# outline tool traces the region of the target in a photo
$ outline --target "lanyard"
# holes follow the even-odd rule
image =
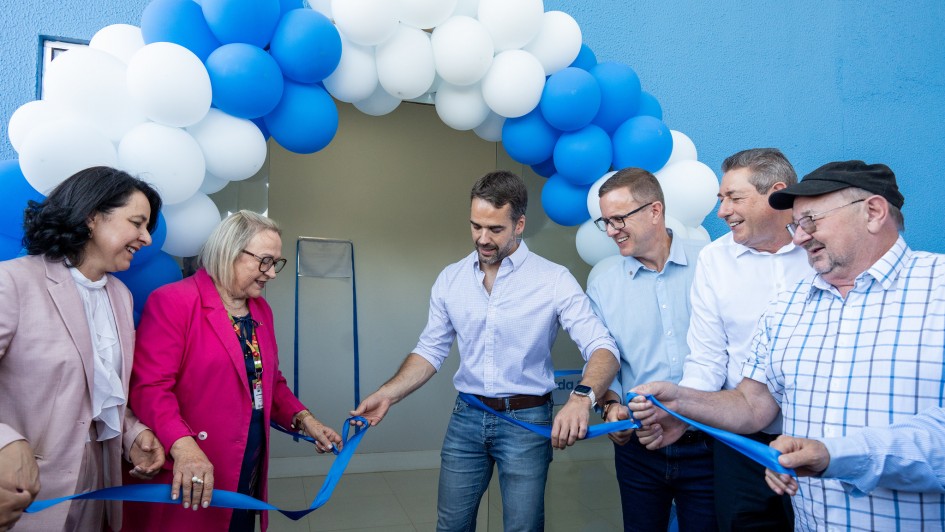
[[[255,374],[250,383],[252,397],[251,398],[254,409],[262,409],[262,367],[261,356],[256,331],[256,323],[248,313],[247,315],[240,317],[232,316],[233,325],[234,331],[237,335],[243,348],[244,357],[252,357],[253,368]]]

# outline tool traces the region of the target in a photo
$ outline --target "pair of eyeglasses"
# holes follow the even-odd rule
[[[287,259],[283,258],[275,259],[271,256],[259,256],[244,249],[242,252],[253,257],[259,261],[259,271],[265,273],[274,267],[276,273],[279,273],[287,263]]]
[[[612,229],[617,230],[624,228],[626,224],[626,219],[636,213],[651,205],[654,202],[649,202],[633,210],[626,214],[609,218],[600,217],[594,221],[595,225],[602,231],[606,232],[608,224]]]
[[[806,234],[811,235],[815,233],[817,229],[815,222],[823,218],[828,214],[848,206],[865,201],[865,197],[840,206],[824,211],[806,216],[786,225],[786,229],[792,237],[794,237],[798,228],[802,228]]]

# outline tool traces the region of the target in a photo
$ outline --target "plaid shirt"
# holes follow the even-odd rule
[[[864,427],[884,427],[909,419],[927,409],[944,405],[945,385],[945,255],[911,251],[901,236],[888,252],[867,271],[859,275],[846,298],[817,275],[805,279],[792,289],[781,293],[762,318],[753,344],[754,358],[744,367],[744,376],[765,383],[782,408],[784,434],[813,439],[842,437],[857,433]],[[800,478],[800,491],[794,499],[797,530],[943,530],[945,526],[945,494],[876,488],[867,496],[853,496],[838,479]]]

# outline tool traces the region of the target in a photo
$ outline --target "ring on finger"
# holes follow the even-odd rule
[[[194,475],[191,480],[193,484],[204,484],[204,480]]]

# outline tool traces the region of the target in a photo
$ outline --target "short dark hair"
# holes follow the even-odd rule
[[[91,236],[87,221],[97,213],[108,214],[127,203],[134,192],[139,191],[144,194],[150,204],[151,214],[147,227],[149,232],[153,232],[163,202],[155,189],[145,182],[117,169],[99,166],[81,170],[58,185],[42,203],[30,201],[24,213],[24,231],[23,244],[29,255],[44,255],[52,260],[68,260],[73,266],[81,265],[84,248]]]
[[[524,216],[527,209],[528,195],[526,187],[522,179],[513,173],[506,171],[494,171],[486,174],[477,180],[471,190],[470,202],[476,198],[486,201],[496,208],[501,208],[508,204],[511,208],[510,216],[513,222]]]
[[[721,169],[723,173],[734,169],[747,168],[750,172],[749,181],[756,189],[759,194],[766,194],[776,182],[782,182],[789,186],[798,183],[796,172],[791,164],[781,151],[776,148],[757,148],[740,151],[730,156],[723,161]]]
[[[664,194],[656,177],[650,172],[641,168],[628,167],[620,170],[602,184],[597,195],[601,197],[614,190],[623,187],[628,188],[634,199],[643,203],[659,201],[665,206]]]

